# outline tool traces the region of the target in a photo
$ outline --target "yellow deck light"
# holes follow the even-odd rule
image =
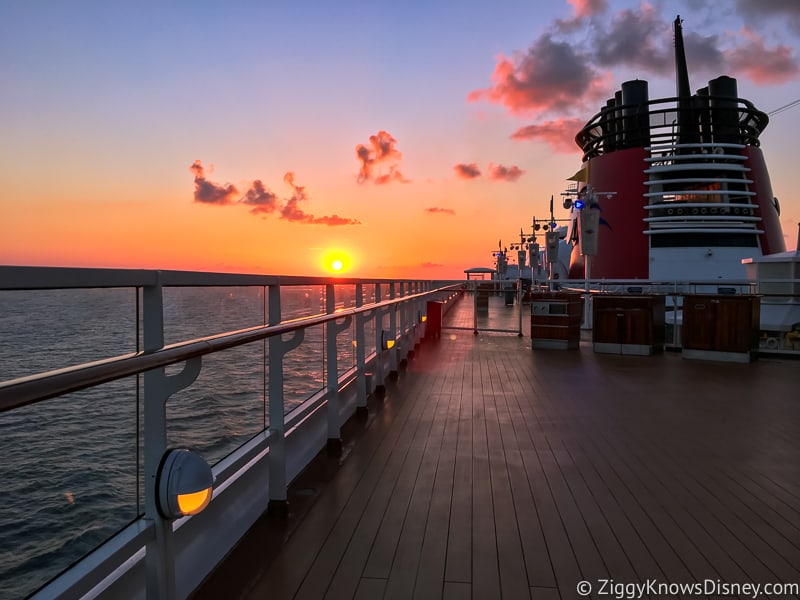
[[[184,516],[199,514],[211,501],[214,479],[210,466],[198,453],[185,449],[173,449],[164,454],[158,474],[157,490],[158,496],[158,509],[162,516],[169,519],[174,519]]]
[[[387,330],[382,330],[381,334],[382,346],[382,350],[388,350],[394,347],[396,342],[394,338],[390,334]]]

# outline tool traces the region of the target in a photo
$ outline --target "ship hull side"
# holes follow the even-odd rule
[[[644,196],[645,191],[644,178],[645,159],[648,155],[644,148],[631,148],[591,158],[589,166],[589,183],[597,191],[601,217],[605,223],[599,226],[598,254],[592,258],[590,277],[612,279],[647,279],[649,274],[649,242],[644,232],[644,219],[647,215]],[[572,249],[569,278],[580,279],[584,277],[584,262],[579,243]],[[607,197],[601,192],[616,192],[615,196]]]

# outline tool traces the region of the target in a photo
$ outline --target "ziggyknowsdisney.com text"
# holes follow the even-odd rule
[[[641,598],[648,596],[689,596],[693,595],[702,596],[737,596],[755,599],[764,596],[800,595],[800,583],[730,583],[719,580],[706,579],[701,582],[683,583],[669,583],[650,580],[643,582],[624,583],[609,579],[599,579],[594,583],[587,581],[582,581],[577,584],[577,591],[580,596],[587,596],[593,593],[598,596],[606,596],[620,600],[629,600]]]

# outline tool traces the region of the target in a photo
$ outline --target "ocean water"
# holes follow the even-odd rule
[[[0,512],[0,600],[25,597],[141,515],[144,511],[141,444],[142,436],[141,376],[131,377],[0,414],[0,483],[4,492]],[[0,291],[0,381],[137,351],[141,338],[136,289],[90,290]],[[195,383],[173,395],[167,403],[168,445],[196,448],[212,465],[267,427],[268,343],[259,342],[203,357],[203,368]],[[264,288],[164,288],[165,343],[172,343],[263,324],[267,310]],[[303,344],[284,358],[285,409],[286,413],[323,387],[325,376],[323,327],[308,328]],[[284,321],[324,312],[324,288],[319,285],[281,289]],[[355,365],[353,327],[339,335],[337,342],[340,374]],[[353,306],[353,286],[336,286],[337,306]],[[374,324],[367,324],[367,340],[374,340]],[[180,370],[181,364],[167,369],[168,374]]]

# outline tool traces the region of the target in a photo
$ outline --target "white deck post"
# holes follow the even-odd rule
[[[326,358],[327,380],[327,447],[330,452],[341,452],[340,414],[339,397],[338,351],[337,344],[338,334],[351,326],[352,318],[348,316],[342,319],[341,324],[333,320],[326,322]],[[335,284],[326,284],[326,314],[334,314],[336,306],[335,297]]]
[[[283,362],[284,355],[298,346],[304,339],[304,329],[297,329],[290,340],[283,340],[281,335],[269,337],[269,372],[268,403],[269,471],[269,498],[268,511],[277,515],[284,515],[288,514],[287,495],[287,471],[286,467]],[[281,301],[279,284],[269,285],[268,325],[278,325],[281,321]]]
[[[171,600],[176,597],[175,562],[172,521],[162,517],[157,507],[157,477],[162,458],[167,448],[167,436],[166,401],[175,392],[192,384],[200,373],[202,363],[201,356],[186,360],[184,368],[180,373],[167,377],[164,366],[144,372],[144,462],[145,484],[145,519],[153,522],[155,534],[146,544],[146,597]],[[163,322],[163,293],[161,283],[143,287],[143,347],[145,352],[161,349],[164,345]]]
[[[368,393],[366,375],[365,350],[366,341],[365,338],[365,318],[363,312],[356,315],[355,333],[356,355],[357,379],[357,392],[356,411],[362,415],[366,414]],[[360,282],[355,285],[355,305],[357,309],[364,305],[363,286]]]
[[[389,339],[395,342],[392,348],[389,349],[389,365],[390,375],[395,376],[397,375],[398,365],[398,349],[396,341],[397,339],[397,315],[398,309],[397,305],[392,305],[389,309]],[[396,287],[394,282],[389,283],[389,299],[395,299],[396,295]]]
[[[383,313],[381,309],[376,309],[375,314],[375,341],[376,355],[375,366],[373,376],[374,380],[373,391],[382,392],[384,388],[382,334],[383,328]],[[381,302],[381,284],[375,284],[375,304]]]

